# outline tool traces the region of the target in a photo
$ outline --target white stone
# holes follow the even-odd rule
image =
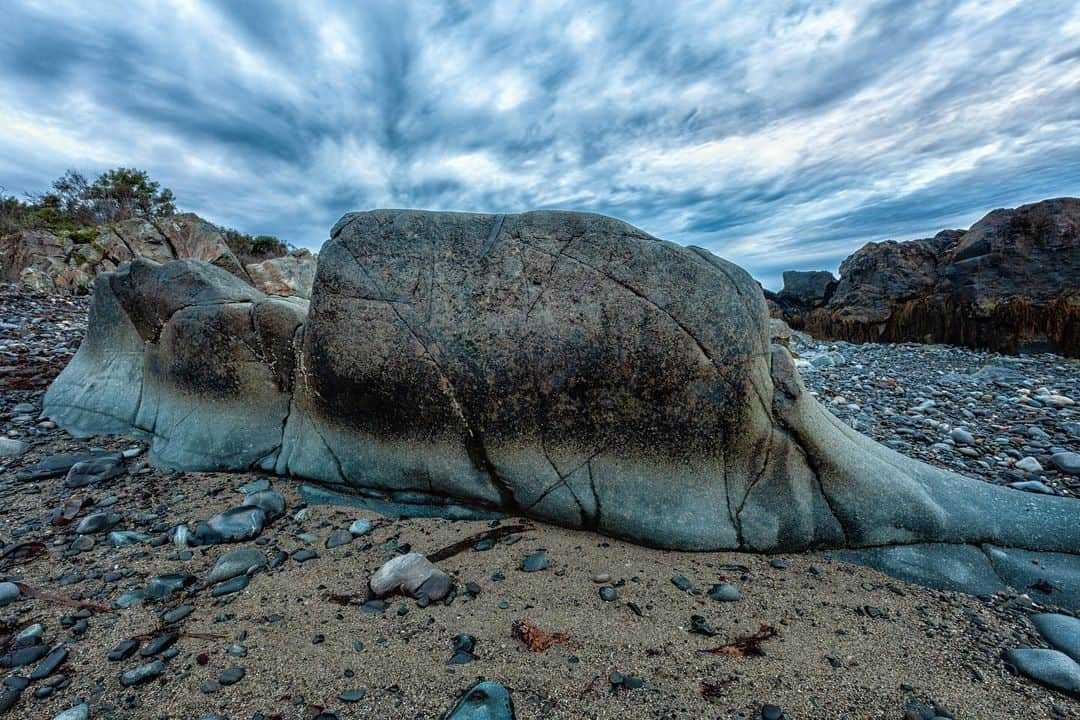
[[[1018,469],[1028,473],[1041,472],[1043,469],[1040,463],[1033,457],[1028,456],[1019,460],[1015,463],[1015,467]]]

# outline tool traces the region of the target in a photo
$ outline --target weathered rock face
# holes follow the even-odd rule
[[[305,249],[299,249],[280,257],[272,258],[255,263],[250,263],[245,266],[248,275],[255,287],[270,295],[293,296],[310,299],[313,286],[318,256]]]
[[[195,469],[247,467],[276,452],[289,404],[295,355],[293,342],[307,309],[303,300],[270,298],[216,266],[188,259],[161,264],[139,258],[97,278],[91,312],[91,327],[77,354],[48,392],[48,412],[64,418],[65,426],[75,434],[126,433],[152,438],[155,460],[165,465]]]
[[[38,292],[49,292],[55,288],[53,279],[67,269],[66,260],[72,244],[47,232],[36,230],[23,230],[0,238],[0,275],[4,282],[23,284]]]
[[[473,506],[523,514],[664,547],[761,550],[892,545],[923,542],[978,543],[1068,554],[1080,551],[1080,502],[997,488],[908,459],[858,434],[821,408],[804,388],[786,349],[769,344],[768,316],[761,292],[745,272],[703,250],[662,242],[618,220],[587,214],[540,212],[508,216],[375,210],[342,218],[321,254],[307,322],[300,305],[268,298],[218,268],[191,261],[158,265],[141,259],[98,281],[87,341],[46,395],[44,413],[75,433],[132,432],[150,435],[154,461],[191,470],[257,468],[352,488],[448,497]]]
[[[305,249],[285,258],[277,258],[253,264],[256,275],[251,277],[229,247],[220,228],[190,212],[153,220],[135,218],[103,226],[94,242],[77,244],[44,231],[22,231],[0,238],[0,274],[4,281],[23,284],[40,293],[87,294],[92,290],[97,274],[115,270],[120,263],[138,258],[161,262],[179,259],[195,259],[213,264],[271,294],[309,297],[316,259]]]
[[[842,263],[839,284],[825,305],[793,308],[780,301],[782,317],[794,327],[822,336],[858,342],[907,341],[948,343],[1015,353],[1029,349],[1048,350],[1080,357],[1080,199],[1061,197],[1010,210],[994,210],[967,231],[943,231],[931,239],[867,244]]]
[[[248,279],[245,271],[228,246],[220,229],[192,213],[185,213],[153,221],[137,218],[119,222],[104,228],[97,242],[114,263],[140,257],[160,262],[166,262],[173,259],[193,259],[205,261],[219,267],[242,279]]]

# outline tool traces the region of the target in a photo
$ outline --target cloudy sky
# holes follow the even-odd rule
[[[1080,192],[1080,2],[1073,0],[726,2],[430,2],[205,2],[186,0],[138,3],[5,0],[0,38],[0,184],[10,195],[43,189],[69,166],[91,174],[119,164],[144,168],[175,192],[183,206],[222,224],[316,248],[342,212],[379,206],[511,212],[533,208],[583,209],[617,215],[663,238],[706,247],[747,267],[769,287],[786,268],[831,268],[865,241],[929,236],[943,227],[966,227],[989,209]]]

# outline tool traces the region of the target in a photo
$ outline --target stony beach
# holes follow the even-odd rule
[[[18,590],[0,609],[4,662],[4,683],[0,711],[5,717],[78,718],[435,718],[480,676],[510,688],[519,718],[1068,718],[1080,716],[1080,701],[1011,672],[1001,655],[1019,647],[1047,647],[1031,617],[1061,610],[1018,591],[979,597],[909,585],[872,570],[810,555],[669,552],[513,517],[493,521],[395,520],[347,507],[303,504],[295,481],[270,477],[263,503],[285,502],[283,512],[243,541],[189,547],[178,533],[240,504],[246,493],[267,485],[257,474],[166,472],[147,463],[144,444],[124,438],[75,439],[38,418],[43,390],[74,352],[85,328],[86,299],[37,297],[9,287],[0,292],[0,539],[0,574]],[[1080,366],[1053,354],[1012,357],[941,346],[793,344],[807,386],[843,421],[882,443],[932,464],[1021,491],[1078,497],[1080,479],[1069,455],[1080,450]],[[475,536],[518,524],[526,526],[492,541],[470,542],[438,564],[457,584],[450,599],[426,605],[398,596],[371,602],[367,581],[385,561],[410,551],[430,555]],[[534,652],[514,628],[518,620],[567,637]],[[108,452],[81,475],[57,454]],[[214,570],[219,557],[241,549],[248,553]]]

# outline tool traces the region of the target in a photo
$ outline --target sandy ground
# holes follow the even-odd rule
[[[216,600],[200,582],[183,598],[90,616],[88,632],[75,641],[59,621],[73,609],[39,598],[0,609],[8,625],[43,622],[46,641],[68,641],[70,686],[41,701],[26,690],[9,717],[49,718],[82,698],[90,702],[92,718],[197,718],[214,712],[235,720],[254,717],[311,718],[323,707],[343,718],[434,718],[479,676],[511,687],[519,718],[757,718],[764,703],[780,705],[788,718],[901,718],[910,698],[933,699],[961,718],[1080,718],[1080,703],[1009,674],[998,656],[1004,648],[1040,643],[1024,613],[1024,597],[978,598],[905,585],[871,570],[803,555],[785,556],[786,570],[772,567],[768,556],[734,553],[685,553],[662,551],[528,521],[533,528],[485,552],[468,550],[439,564],[460,583],[476,582],[479,596],[419,609],[412,600],[396,599],[382,616],[331,600],[336,595],[364,596],[368,576],[405,543],[426,554],[489,528],[490,523],[384,519],[348,508],[313,505],[302,524],[290,518],[301,505],[293,481],[274,481],[289,503],[289,514],[266,529],[260,538],[269,559],[280,549],[313,548],[321,557],[302,564],[290,559],[280,569],[256,575],[246,591]],[[59,479],[17,485],[9,472],[0,481],[0,537],[6,543],[42,540],[50,554],[1,571],[47,593],[108,605],[123,592],[158,574],[182,571],[204,578],[217,557],[238,545],[196,548],[190,560],[180,561],[173,545],[112,548],[101,535],[93,549],[68,559],[62,552],[75,533],[48,525],[47,513],[72,494]],[[238,503],[237,486],[254,476],[210,473],[168,473],[149,468],[84,493],[99,500],[111,494],[129,529],[198,521]],[[133,689],[119,686],[119,674],[146,660],[109,663],[104,657],[119,641],[160,628],[159,612],[187,601],[197,609],[180,624],[179,652],[159,680]],[[701,652],[766,625],[779,633],[762,644],[765,656],[732,657]],[[570,641],[531,653],[510,629],[522,617],[549,631],[569,632]],[[738,586],[740,601],[724,604],[681,591],[670,580],[679,573],[703,590],[722,580]],[[331,531],[365,515],[378,523],[373,533],[330,551],[322,545]],[[91,446],[52,430],[49,439],[19,460],[26,465],[44,453]],[[478,661],[448,667],[453,635],[473,634]],[[66,573],[103,574],[118,568],[135,574],[112,584],[91,578],[63,588],[56,581]],[[199,687],[233,665],[247,670],[241,682],[206,695]],[[527,574],[517,569],[527,553],[546,548],[551,566],[545,571]],[[617,602],[602,602],[593,576],[604,571],[619,585]],[[643,688],[613,690],[608,678],[613,671],[643,679]],[[719,635],[713,638],[689,632],[690,616],[702,614]],[[364,687],[367,697],[351,705],[336,699],[339,692]],[[247,647],[245,658],[225,654],[232,641]],[[130,441],[98,441],[95,447],[131,447]],[[308,544],[296,535],[306,532],[319,537]],[[871,618],[867,606],[884,613]]]

